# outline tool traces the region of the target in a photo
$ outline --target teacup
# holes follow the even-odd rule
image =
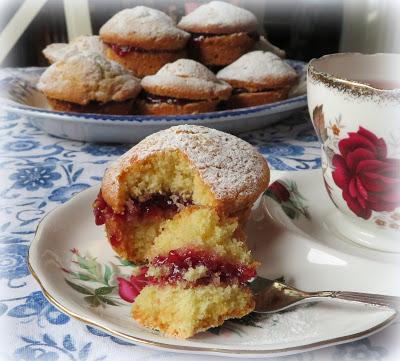
[[[334,206],[331,216],[326,220],[326,224],[331,230],[356,243],[382,251],[400,252],[400,54],[381,54],[365,55],[357,53],[342,53],[324,56],[311,61],[308,68],[307,81],[308,109],[322,148],[322,168],[325,187]]]

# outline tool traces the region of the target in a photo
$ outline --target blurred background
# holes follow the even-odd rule
[[[286,51],[287,57],[306,61],[325,54],[343,51],[357,51],[365,53],[384,52],[400,52],[400,1],[395,0],[233,0],[229,1],[250,10],[257,15],[270,42]],[[46,45],[55,42],[67,42],[77,36],[82,35],[97,34],[100,27],[114,14],[124,8],[133,7],[140,4],[160,9],[177,19],[194,8],[209,1],[203,0],[192,1],[186,0],[48,0],[0,0],[0,67],[43,66],[47,64],[41,52]]]

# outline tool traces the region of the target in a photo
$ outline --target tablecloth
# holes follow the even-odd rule
[[[46,300],[28,269],[26,257],[29,245],[39,221],[47,211],[66,201],[73,195],[99,182],[108,163],[128,150],[130,145],[112,145],[84,143],[51,137],[32,125],[29,118],[0,110],[0,287],[0,360],[71,360],[90,361],[111,360],[115,361],[134,360],[222,360],[227,358],[196,355],[186,355],[153,350],[131,344],[88,326],[60,312]],[[320,167],[319,147],[306,111],[301,111],[285,120],[264,129],[241,134],[242,138],[255,145],[266,158],[273,169],[298,171]],[[376,335],[355,342],[282,358],[278,360],[302,361],[319,360],[374,360],[400,360],[397,338],[400,323],[396,322]]]

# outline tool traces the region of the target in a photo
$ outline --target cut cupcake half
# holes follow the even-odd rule
[[[182,211],[172,219],[162,223],[160,235],[154,239],[154,243],[150,250],[149,255],[150,262],[147,274],[152,277],[155,283],[168,283],[185,282],[190,285],[215,284],[238,284],[246,282],[255,276],[257,263],[252,259],[251,255],[244,242],[245,237],[236,218],[219,216],[213,208],[207,207],[191,206]]]
[[[266,187],[269,180],[269,171],[265,160],[251,145],[231,135],[204,127],[192,126],[179,126],[151,135],[134,147],[108,168],[104,176],[100,193],[93,205],[97,224],[105,224],[108,240],[116,252],[122,257],[137,263],[145,263],[149,258],[154,241],[160,235],[162,224],[187,208],[195,206],[203,206],[212,207],[222,217],[237,217],[240,223],[244,223],[254,202]]]
[[[226,319],[236,318],[240,318],[251,312],[254,308],[255,304],[252,293],[248,288],[239,285],[223,286],[205,285],[191,288],[184,285],[178,284],[176,285],[150,285],[145,287],[137,298],[133,305],[131,313],[133,318],[143,326],[158,330],[167,336],[179,338],[189,338],[200,332],[205,331],[210,328],[220,326]]]
[[[235,218],[221,218],[213,208],[192,206],[186,209],[162,225],[162,232],[156,239],[150,251],[152,258],[146,273],[148,285],[143,288],[132,306],[132,317],[142,325],[158,330],[169,336],[184,338],[190,337],[197,333],[219,325],[229,318],[243,317],[254,309],[254,299],[246,283],[255,276],[258,263],[254,261],[243,240],[244,236]]]

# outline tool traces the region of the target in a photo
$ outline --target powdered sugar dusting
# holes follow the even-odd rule
[[[270,52],[254,51],[244,55],[234,62],[221,70],[217,73],[217,77],[221,79],[260,83],[265,79],[266,80],[290,77],[297,77],[295,70],[283,61],[276,55]]]
[[[179,88],[182,90],[186,89],[189,91],[194,89],[205,93],[205,97],[208,97],[210,93],[214,93],[218,98],[218,93],[227,91],[231,86],[225,82],[220,80],[207,68],[203,65],[195,61],[188,59],[180,59],[172,63],[166,64],[154,75],[144,77],[142,80],[142,84],[145,89],[148,88],[151,92],[151,88],[162,85],[169,88]]]
[[[236,28],[236,32],[257,30],[257,20],[254,14],[246,10],[222,1],[212,1],[199,7],[189,14],[183,17],[179,23],[178,26],[185,30],[190,31],[194,27],[196,28],[200,26],[205,28],[205,32],[207,27],[219,27],[223,28],[227,26],[234,28]]]
[[[193,165],[199,172],[204,182],[210,186],[217,199],[221,199],[225,197],[243,197],[252,196],[259,191],[261,179],[265,176],[267,164],[263,157],[248,143],[232,135],[216,130],[200,126],[180,125],[150,135],[124,155],[116,162],[120,164],[129,163],[132,157],[142,160],[160,151],[173,150],[181,150],[186,154]]]
[[[43,51],[43,53],[50,62],[54,62],[62,59],[67,57],[75,55],[80,52],[91,52],[103,55],[104,53],[105,46],[100,39],[99,36],[80,36],[74,40],[70,43],[54,43],[47,46]]]
[[[124,9],[116,14],[101,27],[100,31],[100,35],[109,33],[114,34],[128,38],[131,36],[138,36],[142,38],[148,38],[149,40],[162,38],[166,36],[170,37],[185,38],[189,38],[189,34],[184,31],[177,28],[173,20],[163,12],[143,6],[138,6],[130,9]]]
[[[110,61],[98,54],[90,52],[84,52],[58,61],[47,68],[40,78],[36,88],[42,91],[48,96],[81,104],[86,104],[90,101],[106,102],[111,100],[120,101],[135,97],[140,92],[140,80],[135,77],[116,62]]]

